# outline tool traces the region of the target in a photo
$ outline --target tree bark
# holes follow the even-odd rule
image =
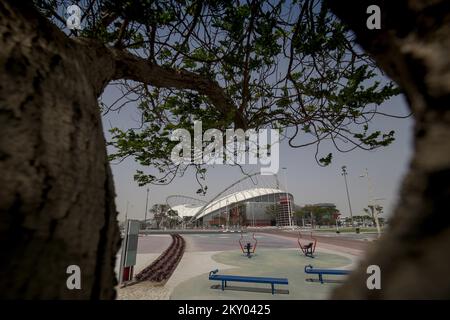
[[[115,297],[115,257],[120,241],[116,219],[113,181],[108,161],[97,99],[114,71],[111,59],[102,59],[104,48],[94,46],[90,48],[84,43],[71,40],[28,5],[19,2],[1,1],[0,6],[0,204],[0,242],[2,246],[0,269],[0,298],[17,299],[110,299]],[[69,265],[78,265],[81,270],[81,290],[69,290],[66,285],[67,277],[66,270]]]
[[[416,0],[376,1],[370,0],[348,1],[334,0],[329,2],[334,12],[357,34],[357,40],[368,53],[372,54],[380,67],[402,87],[407,98],[415,120],[414,135],[414,152],[408,173],[403,183],[400,198],[388,230],[345,284],[336,290],[333,297],[347,299],[364,299],[368,298],[397,299],[421,298],[426,299],[448,299],[450,295],[450,218],[448,206],[450,195],[450,5],[449,0]],[[366,8],[374,3],[381,7],[381,30],[369,30],[366,26],[367,13]],[[368,290],[366,283],[368,276],[365,269],[370,265],[378,265],[381,269],[381,290]]]
[[[3,262],[0,266],[0,298],[114,298],[116,282],[114,272],[115,255],[119,245],[113,182],[108,162],[97,100],[108,83],[115,79],[128,79],[159,87],[195,90],[208,97],[213,105],[224,114],[234,113],[236,126],[246,128],[246,121],[216,81],[188,72],[162,67],[118,48],[111,48],[98,41],[83,38],[71,39],[38,13],[31,4],[5,0],[0,3],[0,68],[0,173],[0,243],[8,245],[0,254]],[[81,268],[82,290],[68,290],[66,268],[74,264]]]
[[[193,80],[190,74],[165,71],[97,43],[84,40],[71,40],[28,5],[11,1],[0,1],[0,241],[2,245],[0,271],[0,298],[114,298],[114,263],[119,241],[112,179],[107,159],[97,99],[109,81],[118,77],[131,78],[144,82],[161,81],[161,86],[191,89]],[[336,298],[448,298],[450,294],[450,216],[446,205],[450,196],[450,112],[448,107],[450,102],[450,21],[448,0],[387,1],[363,0],[351,3],[351,8],[342,0],[329,0],[334,12],[354,30],[363,48],[374,56],[380,65],[405,91],[415,118],[415,151],[409,172],[404,182],[399,205],[391,222],[391,228],[345,285],[336,291]],[[382,12],[382,29],[378,31],[366,29],[366,6],[379,2]],[[371,264],[380,265],[382,274],[382,290],[368,290],[366,286],[366,267]],[[81,290],[68,290],[66,286],[66,267],[74,264],[81,267]],[[220,89],[206,81],[199,92],[217,99]],[[143,79],[133,71],[146,67]],[[218,108],[230,108],[234,106],[218,104]]]

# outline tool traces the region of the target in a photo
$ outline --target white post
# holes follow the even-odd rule
[[[255,226],[254,211],[252,207],[252,226],[255,227]],[[246,211],[249,207],[249,204],[250,203],[246,202]]]
[[[127,245],[128,237],[128,235],[129,223],[127,219],[125,222],[125,233],[123,241],[122,240],[121,253],[120,259],[119,274],[118,283],[121,284],[122,284],[123,280],[123,272],[125,257]]]
[[[285,170],[285,182],[286,192],[286,196],[288,203],[288,210],[289,226],[292,227],[293,227],[292,215],[290,203],[290,199],[288,191],[287,178],[287,167],[284,167],[281,169]]]

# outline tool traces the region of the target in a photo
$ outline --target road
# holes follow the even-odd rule
[[[322,234],[317,232],[312,234],[319,243],[324,243],[347,248],[363,251],[367,250],[367,249],[372,241],[376,236],[372,234],[336,234],[330,233]],[[262,231],[257,231],[260,232],[294,238],[298,238],[298,231],[291,231],[276,229],[269,229]],[[302,232],[302,235],[309,236],[310,232]],[[251,230],[248,231],[251,232]]]

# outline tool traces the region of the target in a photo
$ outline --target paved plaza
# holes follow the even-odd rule
[[[310,264],[316,267],[344,269],[352,269],[364,251],[338,246],[331,244],[318,242],[315,258],[306,257],[300,252],[296,238],[288,234],[284,235],[264,233],[255,233],[255,237],[258,241],[256,251],[252,258],[245,257],[239,247],[239,241],[242,236],[238,233],[211,233],[207,234],[183,234],[186,241],[186,250],[177,268],[169,280],[163,285],[155,285],[145,281],[134,285],[118,289],[118,299],[271,299],[326,299],[330,293],[344,278],[327,277],[332,281],[324,284],[308,281],[316,278],[304,273],[304,266]],[[282,290],[288,290],[289,294],[284,293],[272,295],[266,292],[270,285],[247,283],[229,283],[233,290],[221,290],[211,288],[219,282],[208,280],[209,271],[219,269],[219,274],[231,274],[235,275],[289,278],[289,285],[275,287]],[[171,240],[170,235],[158,234],[139,236],[137,260],[135,268],[135,274],[153,262],[170,244]],[[244,242],[253,242],[252,233],[245,233]]]

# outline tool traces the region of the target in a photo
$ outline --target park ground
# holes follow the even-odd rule
[[[255,254],[250,259],[244,256],[239,246],[240,233],[210,233],[183,234],[186,244],[186,250],[176,270],[164,285],[158,285],[145,281],[129,286],[118,288],[118,299],[142,299],[146,300],[159,299],[212,299],[216,300],[227,299],[326,299],[334,288],[343,280],[342,276],[338,277],[328,276],[329,282],[320,284],[314,276],[305,274],[303,269],[307,264],[322,268],[353,269],[363,254],[377,237],[373,233],[354,234],[338,234],[331,232],[323,232],[314,235],[318,240],[315,258],[305,257],[300,251],[297,241],[298,233],[293,230],[255,230],[255,237],[258,241]],[[232,290],[223,291],[214,288],[219,283],[208,280],[209,271],[218,269],[220,274],[225,274],[288,278],[290,284],[277,286],[278,293],[273,295],[268,291],[270,285],[247,283],[230,283]],[[136,274],[155,260],[172,242],[169,234],[147,234],[139,236],[137,259],[135,269]],[[250,243],[253,230],[243,235]]]

